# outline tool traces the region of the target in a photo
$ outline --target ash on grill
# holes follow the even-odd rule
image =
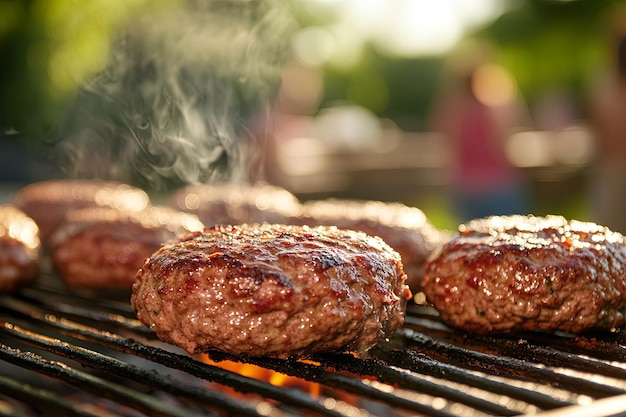
[[[572,415],[577,410],[584,410],[586,416],[626,415],[626,351],[623,334],[584,336],[536,334],[501,336],[474,336],[451,330],[441,323],[433,308],[413,304],[408,308],[406,323],[392,338],[371,350],[366,358],[348,354],[323,354],[306,361],[252,358],[245,362],[302,380],[320,385],[319,396],[300,389],[278,386],[216,366],[222,360],[238,361],[242,359],[215,352],[210,353],[211,362],[204,362],[156,339],[150,330],[137,321],[127,302],[127,294],[99,294],[66,290],[56,275],[44,274],[37,284],[0,297],[0,414],[16,415],[143,416],[247,415],[252,416],[315,415],[326,416],[409,415],[442,416]]]

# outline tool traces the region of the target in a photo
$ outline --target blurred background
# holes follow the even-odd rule
[[[457,222],[485,213],[504,214],[512,213],[559,214],[572,218],[597,221],[625,233],[622,184],[626,168],[626,87],[621,87],[621,63],[626,67],[626,49],[621,51],[621,40],[626,31],[626,2],[615,0],[305,0],[277,1],[217,0],[0,0],[0,182],[7,188],[42,179],[72,176],[114,179],[133,183],[158,194],[187,183],[263,180],[288,189],[302,199],[336,197],[398,201],[421,208],[436,226],[455,229]]]

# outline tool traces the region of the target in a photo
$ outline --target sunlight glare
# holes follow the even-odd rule
[[[377,35],[376,42],[387,53],[398,56],[411,56],[443,53],[453,47],[462,35],[462,25],[453,11],[449,2],[434,2],[427,0],[397,0],[395,6],[386,17],[388,23],[386,28]]]
[[[336,40],[335,60],[346,52],[342,45],[354,48],[356,43],[363,43],[371,42],[384,53],[401,57],[440,54],[445,53],[455,46],[468,30],[494,18],[503,11],[501,3],[494,0],[441,0],[437,1],[423,0],[324,0],[310,0],[335,9],[339,18],[335,25],[334,33],[344,35],[349,34],[355,41]]]

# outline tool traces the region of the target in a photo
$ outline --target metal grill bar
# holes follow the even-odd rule
[[[370,353],[381,359],[388,365],[411,370],[415,372],[440,378],[444,378],[491,392],[511,397],[535,405],[540,408],[547,410],[571,405],[570,402],[558,400],[553,397],[523,388],[478,376],[461,368],[434,360],[421,353],[409,350],[383,349],[375,349]]]
[[[253,393],[291,405],[310,410],[320,414],[332,417],[340,417],[345,415],[340,412],[332,409],[302,392],[277,387],[252,378],[245,377],[233,372],[214,366],[199,362],[190,357],[173,352],[150,346],[125,338],[119,335],[106,332],[65,319],[61,319],[38,312],[32,312],[31,317],[41,323],[56,328],[73,337],[91,342],[125,353],[154,362],[172,369],[176,369],[210,382],[215,382],[229,386],[243,393]]]
[[[622,362],[626,361],[626,347],[623,340],[624,336],[621,332],[619,333],[598,335],[598,337],[591,336],[587,337],[571,337],[555,338],[540,333],[534,334],[525,334],[522,336],[532,344],[543,346],[550,346],[561,351],[579,355],[586,355],[600,360]]]
[[[247,358],[245,362],[250,363],[288,375],[302,377],[307,380],[323,384],[333,388],[383,401],[390,405],[408,410],[433,416],[450,416],[450,414],[388,393],[367,385],[358,379],[339,374],[327,372],[325,368],[302,362],[267,358]],[[429,384],[426,380],[419,386],[413,386],[417,391],[432,394],[446,394],[450,398],[455,397],[449,388]],[[236,357],[215,352],[210,357],[222,360],[240,361]],[[504,408],[489,404],[489,408],[496,409],[504,415],[517,415]],[[362,376],[367,373],[357,373]],[[459,392],[456,397],[460,398]],[[372,374],[374,376],[381,376]]]
[[[31,352],[23,352],[0,343],[0,358],[23,368],[35,371],[41,374],[61,380],[80,389],[106,398],[113,399],[122,403],[136,408],[151,415],[157,416],[184,417],[198,415],[156,400],[151,396],[128,388],[67,366],[63,363],[48,360]]]
[[[183,383],[168,376],[160,374],[154,371],[148,371],[105,355],[55,339],[22,329],[15,325],[0,321],[0,331],[20,340],[48,351],[79,362],[85,366],[112,374],[117,377],[135,381],[169,393],[178,396],[196,401],[201,401],[209,405],[216,405],[229,412],[244,416],[259,416],[258,404],[248,405],[219,393]],[[268,403],[264,408],[276,415],[281,414]]]
[[[468,406],[482,410],[490,414],[501,416],[510,416],[519,414],[519,413],[506,407],[493,403],[446,386],[442,386],[420,378],[410,373],[392,368],[387,364],[379,360],[363,360],[347,354],[328,354],[316,357],[324,366],[331,367],[337,370],[344,370],[359,374],[368,374],[379,379],[377,380],[391,384],[395,384],[403,388],[424,392],[437,397],[440,397],[468,405]]]
[[[75,297],[73,293],[69,298],[67,293],[63,293],[56,291],[43,290],[42,288],[24,288],[17,296],[22,300],[31,304],[36,307],[47,307],[49,311],[55,314],[61,313],[66,316],[78,318],[83,321],[87,320],[100,326],[104,324],[115,330],[126,329],[130,330],[148,337],[154,337],[153,332],[136,319],[129,305],[123,306],[112,299],[111,305],[93,304],[89,304],[89,300],[79,296]],[[13,308],[23,314],[28,315],[30,310],[22,308],[14,304]]]
[[[348,354],[325,354],[312,358],[317,363],[263,358],[236,358],[220,353],[210,353],[211,359],[241,361],[323,385],[322,395],[316,397],[299,390],[278,386],[199,361],[156,339],[153,333],[136,319],[127,301],[95,297],[42,284],[21,289],[17,294],[0,296],[0,359],[24,369],[58,379],[79,392],[110,399],[150,415],[233,415],[256,416],[315,415],[338,417],[375,415],[407,411],[433,417],[508,415],[581,409],[577,399],[594,398],[592,406],[626,394],[626,357],[620,334],[602,340],[535,334],[500,337],[468,335],[448,329],[431,308],[412,306],[407,310],[407,323],[389,342],[382,342],[364,358]],[[69,400],[47,388],[32,386],[17,378],[1,377],[0,389],[25,402],[41,401],[68,415],[100,415],[80,401]],[[608,377],[620,382],[617,387],[568,374],[574,372]],[[214,391],[224,386],[246,394],[241,398],[226,391]],[[621,409],[612,403],[611,414],[626,414],[626,403]],[[133,384],[131,389],[122,386],[126,381]],[[155,392],[163,393],[164,397],[154,397]],[[87,369],[76,369],[74,363]],[[552,367],[564,368],[563,372]]]
[[[496,356],[505,356],[555,367],[569,367],[582,372],[586,372],[626,379],[626,369],[611,365],[596,359],[590,359],[582,357],[576,354],[590,355],[591,351],[583,349],[580,345],[582,338],[576,338],[579,342],[577,350],[571,341],[572,337],[568,336],[557,337],[553,335],[549,341],[544,339],[543,343],[539,343],[540,338],[539,334],[518,334],[513,337],[502,335],[496,337],[481,335],[472,335],[468,338],[465,334],[446,331],[430,331],[429,333],[449,340],[453,340],[457,345],[461,344],[466,348],[477,350]],[[594,350],[606,359],[622,361],[626,358],[626,350],[624,346],[595,341],[586,344],[594,346],[599,343],[604,351]],[[564,352],[556,349],[552,346],[569,346],[569,352]],[[420,329],[420,325],[413,325],[413,329]],[[534,343],[529,342],[534,339]],[[610,355],[610,359],[606,357]]]
[[[553,367],[568,367],[583,372],[587,372],[611,377],[615,378],[626,379],[626,369],[612,365],[602,361],[578,356],[570,353],[559,351],[551,347],[540,346],[529,343],[527,339],[521,339],[511,340],[504,337],[497,338],[480,336],[475,339],[476,342],[481,342],[481,346],[489,347],[493,354],[505,356],[538,363]],[[626,354],[626,350],[620,360],[624,360]]]
[[[621,395],[596,401],[591,406],[571,406],[548,412],[537,414],[533,417],[604,417],[608,416],[613,417],[622,417],[626,414],[624,411],[624,404],[626,404],[626,395]]]
[[[0,375],[0,392],[15,399],[34,404],[37,406],[40,411],[47,410],[56,414],[70,417],[74,416],[79,417],[100,417],[111,416],[111,414],[102,411],[89,404],[75,400],[70,400],[52,391],[40,388],[18,381],[18,380]]]
[[[557,385],[566,389],[596,398],[601,398],[626,393],[623,389],[597,383],[584,379],[561,374],[545,368],[535,366],[528,362],[511,358],[491,355],[463,348],[446,343],[440,342],[422,333],[418,333],[409,329],[405,328],[400,330],[410,345],[436,357],[440,357],[457,364],[463,364],[469,368],[486,372],[494,375],[515,378],[520,378],[531,381],[537,381],[547,384]]]

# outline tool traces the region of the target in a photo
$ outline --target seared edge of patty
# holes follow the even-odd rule
[[[361,231],[373,236],[380,237],[401,255],[409,286],[413,292],[419,292],[423,273],[423,267],[425,261],[432,251],[445,242],[452,234],[448,231],[439,230],[432,225],[425,214],[421,209],[398,202],[388,202],[372,200],[357,200],[331,198],[320,200],[311,200],[303,203],[302,208],[298,216],[291,221],[295,224],[320,225],[333,225],[340,228]]]
[[[27,185],[18,190],[13,197],[12,202],[15,206],[34,219],[38,225],[42,241],[46,246],[49,238],[59,225],[63,223],[66,215],[73,210],[88,207],[99,206],[131,211],[142,210],[150,205],[150,199],[146,192],[136,187],[126,184],[112,181],[81,179],[56,179],[36,182]]]
[[[478,333],[519,331],[528,330],[582,332],[587,330],[623,328],[626,323],[626,242],[622,235],[594,223],[567,220],[560,216],[494,216],[472,221],[458,227],[460,232],[427,261],[422,288],[427,300],[435,306],[444,321],[454,327]]]
[[[287,218],[296,214],[300,208],[300,202],[294,194],[281,187],[265,183],[227,183],[217,184],[189,185],[178,190],[170,200],[170,205],[177,209],[195,214],[199,217],[206,227],[211,227],[218,224],[271,223],[286,223]]]
[[[148,259],[137,275],[130,301],[139,319],[154,330],[161,339],[180,346],[191,354],[214,349],[240,355],[285,357],[292,356],[306,356],[319,351],[346,350],[363,351],[373,346],[383,337],[387,337],[403,323],[405,305],[410,296],[399,255],[382,240],[359,232],[341,230],[334,227],[316,227],[257,224],[234,226],[218,226],[165,245]]]
[[[153,206],[141,211],[126,211],[102,207],[93,207],[77,210],[68,214],[65,221],[50,238],[50,252],[54,265],[69,287],[96,288],[112,287],[130,289],[138,270],[146,259],[164,243],[171,239],[189,232],[202,230],[203,226],[196,216],[166,207]]]
[[[41,246],[38,227],[34,220],[13,205],[0,205],[0,292],[12,291],[36,279],[40,270]]]

